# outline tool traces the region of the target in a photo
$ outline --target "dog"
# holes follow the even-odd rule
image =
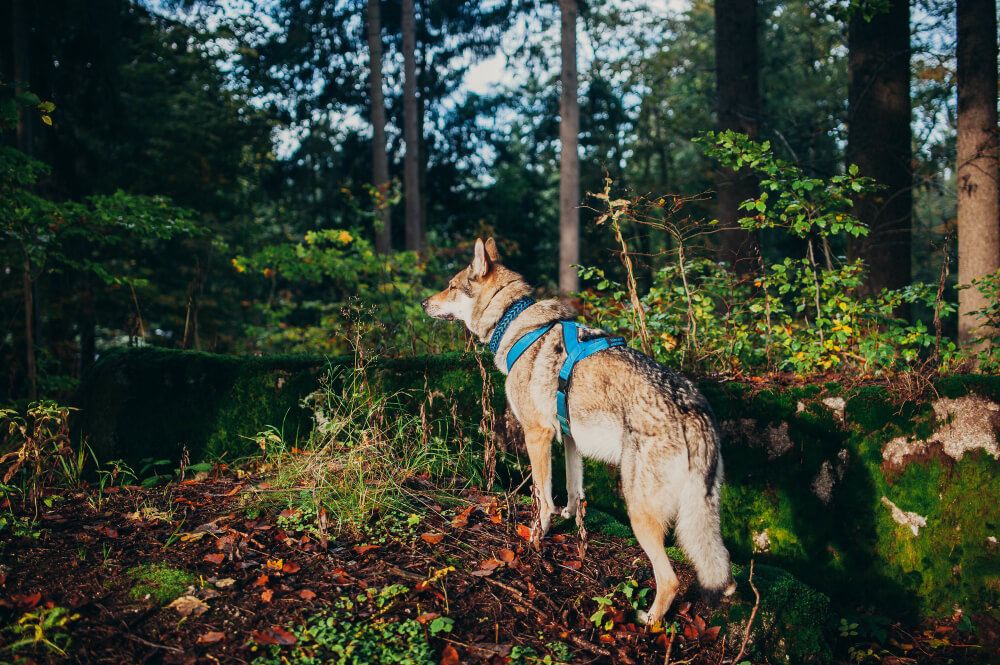
[[[720,496],[723,472],[717,423],[708,401],[690,381],[643,354],[610,337],[606,331],[576,324],[562,325],[576,317],[573,309],[555,300],[531,301],[533,290],[519,274],[501,265],[494,239],[476,241],[472,263],[450,280],[446,289],[422,301],[425,312],[436,319],[461,321],[482,343],[491,343],[498,369],[507,375],[505,386],[508,403],[524,430],[539,514],[531,537],[537,546],[549,528],[554,511],[551,482],[551,447],[553,438],[562,439],[565,449],[568,500],[563,517],[575,516],[581,528],[584,504],[582,456],[620,466],[621,484],[633,532],[651,562],[656,584],[656,596],[649,611],[640,618],[650,625],[660,620],[670,607],[680,586],[663,546],[666,530],[673,524],[678,543],[693,564],[703,593],[712,601],[735,592],[728,552],[721,539]],[[577,353],[575,344],[595,341],[603,348],[565,370],[568,353]],[[559,393],[565,406],[556,404]]]

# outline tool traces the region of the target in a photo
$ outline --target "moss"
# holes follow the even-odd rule
[[[760,594],[760,604],[752,626],[749,641],[750,655],[772,662],[783,663],[827,663],[832,660],[832,654],[827,631],[832,619],[830,599],[780,568],[755,563],[752,582]],[[725,630],[730,640],[741,641],[756,598],[749,582],[749,567],[742,567],[734,574],[738,584],[737,600],[712,617],[712,624],[725,624]]]
[[[137,566],[126,573],[134,583],[128,594],[134,599],[140,601],[149,600],[161,606],[168,604],[185,593],[188,588],[196,583],[197,576],[185,571],[155,564]]]
[[[601,533],[608,536],[625,540],[629,540],[635,538],[630,527],[611,514],[592,508],[588,506],[585,519],[586,528],[592,531]]]

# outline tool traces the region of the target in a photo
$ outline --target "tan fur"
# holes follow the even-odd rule
[[[689,381],[633,349],[617,346],[585,358],[576,364],[567,398],[571,435],[565,438],[568,504],[562,514],[583,523],[582,456],[620,465],[623,490],[635,534],[653,566],[658,592],[646,620],[654,623],[668,611],[679,585],[663,546],[666,529],[673,523],[679,544],[694,564],[703,590],[712,594],[731,593],[735,589],[720,532],[720,493],[722,473],[718,431],[708,402]],[[556,415],[556,396],[559,370],[567,356],[560,325],[556,325],[525,351],[508,375],[505,387],[509,405],[525,431],[539,513],[532,539],[537,545],[548,530],[555,507],[551,487],[551,438],[563,439]],[[493,240],[477,240],[471,265],[451,278],[448,288],[422,302],[430,317],[462,321],[481,342],[487,343],[502,316],[515,301],[533,292],[520,275],[502,266]],[[570,308],[548,299],[529,306],[513,321],[500,342],[495,359],[498,369],[507,373],[507,352],[527,332],[575,316]],[[596,337],[607,335],[603,331],[583,327],[580,334]]]

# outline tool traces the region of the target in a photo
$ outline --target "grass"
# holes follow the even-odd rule
[[[135,567],[129,570],[127,574],[135,583],[129,593],[132,598],[139,601],[149,600],[161,606],[166,605],[185,593],[188,587],[195,585],[198,579],[196,575],[185,571],[155,564],[148,564]]]
[[[257,442],[263,453],[262,469],[273,474],[268,487],[249,496],[248,509],[281,506],[300,513],[303,520],[316,521],[318,529],[357,535],[363,533],[374,516],[394,512],[408,514],[416,502],[427,501],[409,489],[407,484],[433,478],[434,485],[450,491],[480,479],[480,460],[472,457],[469,442],[450,435],[452,423],[446,420],[429,420],[422,404],[418,414],[405,406],[402,394],[383,395],[369,382],[366,367],[333,372],[321,382],[321,388],[305,398],[304,405],[313,410],[315,425],[308,441],[300,448],[289,445],[277,430],[259,433]]]

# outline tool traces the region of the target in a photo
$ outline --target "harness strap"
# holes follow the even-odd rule
[[[549,331],[555,324],[553,323],[534,330],[521,337],[511,348],[508,352],[506,358],[508,375],[513,368],[514,364],[529,347],[543,335]]]
[[[559,372],[557,394],[557,418],[563,433],[568,435],[570,431],[569,417],[566,401],[574,367],[577,362],[600,351],[616,346],[625,346],[625,340],[620,337],[603,337],[581,342],[579,338],[579,331],[580,325],[574,322],[561,321],[567,356]]]
[[[498,323],[493,332],[489,341],[489,349],[495,356],[501,341],[507,329],[520,313],[536,302],[529,297],[525,296],[514,303],[507,309]]]

